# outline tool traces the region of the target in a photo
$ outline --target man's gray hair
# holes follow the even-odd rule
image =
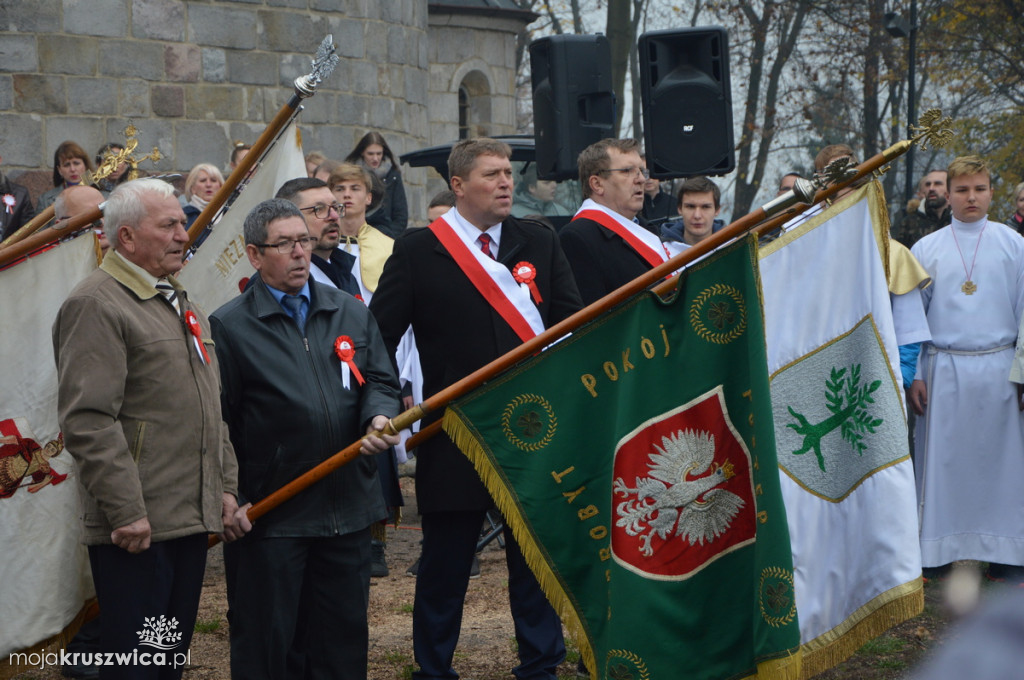
[[[146,216],[146,209],[144,203],[144,196],[149,193],[155,194],[161,198],[175,197],[175,189],[163,180],[152,178],[141,178],[118,185],[106,200],[103,211],[104,217],[104,234],[113,248],[117,246],[117,233],[121,225],[137,227]]]
[[[268,225],[275,220],[290,217],[297,217],[305,223],[303,214],[293,202],[282,198],[276,198],[263,201],[253,208],[246,217],[243,224],[243,232],[245,244],[252,244],[257,245],[266,243],[268,231]]]

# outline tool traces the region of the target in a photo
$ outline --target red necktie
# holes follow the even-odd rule
[[[479,237],[480,245],[480,249],[484,254],[492,259],[496,259],[491,251],[490,246],[492,239],[490,235],[486,233],[482,233]]]

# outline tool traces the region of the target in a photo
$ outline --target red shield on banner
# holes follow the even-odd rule
[[[686,404],[649,420],[621,440],[614,456],[613,506],[616,519],[612,533],[612,555],[621,566],[641,575],[658,580],[684,580],[720,556],[752,542],[755,537],[756,507],[752,476],[751,454],[731,422],[720,386]]]

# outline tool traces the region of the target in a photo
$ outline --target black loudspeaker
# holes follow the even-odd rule
[[[713,26],[656,31],[643,34],[639,41],[645,146],[647,165],[653,177],[661,178],[701,175],[723,175],[735,169],[734,139],[727,34],[725,28]]]
[[[564,180],[578,176],[577,157],[582,150],[593,143],[613,135],[615,120],[615,100],[611,80],[611,59],[607,37],[596,35],[560,35],[541,38],[530,44],[536,162],[538,177],[542,179]]]

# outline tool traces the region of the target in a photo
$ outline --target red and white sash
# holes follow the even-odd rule
[[[539,312],[525,287],[516,282],[512,274],[504,265],[485,255],[475,245],[466,242],[467,238],[454,224],[458,217],[454,208],[428,226],[478,291],[524,342],[544,331],[544,325]]]
[[[652,268],[659,265],[668,259],[668,252],[660,240],[653,234],[638,225],[632,223],[628,226],[618,219],[604,210],[598,208],[596,203],[587,198],[573,219],[583,218],[599,223],[620,237],[644,259]]]

